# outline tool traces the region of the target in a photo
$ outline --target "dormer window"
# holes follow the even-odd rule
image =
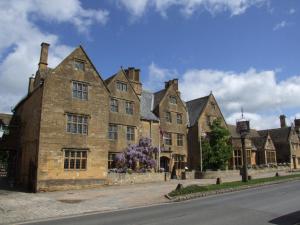
[[[169,99],[171,104],[177,104],[177,100],[176,96],[170,96]]]
[[[82,71],[84,71],[85,67],[84,65],[84,61],[79,60],[75,60],[74,65],[75,70]]]
[[[119,81],[117,81],[116,84],[117,89],[121,91],[127,92],[128,88],[127,84]]]

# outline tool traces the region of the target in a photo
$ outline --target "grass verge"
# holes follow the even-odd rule
[[[171,197],[190,194],[194,193],[205,192],[220,190],[225,189],[233,189],[238,188],[244,186],[251,186],[255,185],[260,184],[277,181],[300,177],[300,174],[294,174],[292,175],[282,176],[276,177],[272,177],[256,179],[251,180],[247,182],[238,181],[232,182],[224,183],[217,185],[215,184],[204,186],[193,185],[187,186],[179,190],[174,190],[168,194]]]

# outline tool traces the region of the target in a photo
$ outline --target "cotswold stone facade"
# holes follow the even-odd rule
[[[160,120],[160,131],[161,135],[160,142],[161,149],[160,162],[160,167],[167,171],[172,172],[173,176],[180,175],[180,173],[187,165],[187,159],[188,155],[187,146],[187,133],[188,117],[186,108],[185,103],[181,100],[179,91],[178,86],[178,81],[176,78],[165,83],[165,88],[155,93],[154,94],[153,111]]]
[[[114,160],[117,153],[124,151],[129,144],[136,144],[142,136],[152,138],[152,145],[160,148],[160,153],[154,156],[157,162],[156,171],[166,171],[171,173],[173,178],[181,178],[183,170],[199,170],[201,158],[201,141],[209,135],[211,123],[216,119],[220,119],[223,126],[231,131],[231,138],[234,149],[229,168],[235,169],[241,166],[241,149],[239,136],[234,126],[228,126],[213,94],[197,99],[185,102],[181,98],[178,86],[178,79],[168,80],[165,84],[165,88],[155,93],[143,90],[140,78],[140,70],[133,67],[126,69],[121,68],[118,72],[104,81],[82,47],[78,47],[55,68],[49,68],[47,63],[48,57],[49,44],[42,42],[39,65],[35,76],[29,78],[28,93],[15,107],[13,111],[13,116],[5,119],[0,114],[0,125],[4,125],[10,131],[5,133],[0,141],[0,150],[10,152],[9,159],[9,175],[14,178],[15,182],[33,192],[92,187],[106,184],[115,175],[107,176],[111,169],[115,169]],[[258,131],[252,130],[246,144],[249,154],[248,161],[251,165],[281,162],[290,162],[293,168],[300,168],[300,147],[299,140],[300,120],[295,120],[295,126],[289,127],[283,126],[276,130]]]
[[[299,169],[300,167],[300,147],[299,128],[300,122],[299,124],[299,119],[295,119],[294,124],[291,125],[293,126],[287,126],[286,122],[285,115],[281,115],[280,118],[280,128],[275,129],[263,130],[259,132],[263,135],[267,135],[268,133],[273,142],[276,149],[276,157],[277,163],[289,163],[292,170],[293,169]]]
[[[210,130],[210,126],[215,119],[220,119],[221,123],[223,127],[227,128],[227,125],[222,113],[214,96],[211,92],[210,95],[200,98],[189,101],[186,104],[188,109],[189,121],[188,137],[189,147],[189,165],[192,169],[196,169],[196,170],[200,169],[201,159],[201,150],[202,142],[209,134]]]
[[[49,68],[47,64],[49,44],[42,42],[39,66],[35,76],[29,79],[28,92],[26,97],[20,101],[14,109],[14,113],[10,125],[10,134],[5,136],[5,145],[1,144],[1,149],[9,150],[13,156],[10,164],[14,166],[12,175],[16,183],[26,187],[31,191],[43,191],[92,187],[102,185],[107,182],[109,168],[114,168],[114,158],[116,154],[123,151],[130,144],[136,144],[141,137],[150,137],[154,146],[161,146],[161,149],[168,149],[161,155],[155,155],[158,165],[161,160],[164,168],[168,171],[174,170],[178,175],[186,164],[187,156],[187,115],[184,103],[180,98],[177,80],[169,81],[159,98],[156,93],[148,92],[142,89],[139,69],[133,68],[121,69],[114,75],[104,81],[83,49],[80,45],[55,68]],[[173,121],[165,121],[165,114],[168,110],[171,114]],[[160,130],[165,132],[162,136]]]
[[[77,48],[55,68],[51,69],[47,67],[48,44],[42,43],[41,57],[38,70],[34,78],[30,78],[28,95],[15,107],[14,112],[15,129],[12,133],[16,141],[15,147],[17,165],[15,177],[16,183],[20,184],[33,191],[52,190],[94,186],[104,183],[107,176],[107,168],[108,146],[107,135],[109,116],[109,99],[110,93],[104,82],[81,46]]]

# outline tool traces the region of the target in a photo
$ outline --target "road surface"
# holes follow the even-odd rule
[[[201,198],[183,202],[166,204],[119,211],[104,213],[97,213],[75,217],[66,218],[57,220],[50,220],[30,224],[50,225],[50,224],[73,225],[85,224],[88,225],[100,225],[104,224],[117,225],[152,225],[156,224],[169,225],[191,225],[195,224],[208,225],[262,225],[267,224],[290,225],[300,224],[300,181],[295,181],[281,184],[256,188],[232,193]]]

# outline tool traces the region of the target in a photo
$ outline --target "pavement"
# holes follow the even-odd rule
[[[124,186],[104,186],[100,188],[94,189],[64,191],[41,193],[29,193],[0,189],[0,224],[10,224],[27,221],[32,221],[49,218],[57,218],[74,215],[79,215],[84,213],[103,212],[118,210],[151,205],[167,203],[169,201],[163,196],[166,194],[175,189],[179,182],[185,186],[193,184],[204,185],[215,183],[215,179],[199,179],[197,180],[173,180],[166,182],[128,185]],[[231,178],[223,179],[223,182],[235,181],[240,179],[240,177],[235,177]],[[264,174],[259,176],[255,176],[254,178],[274,176],[273,172],[272,174]]]
[[[290,182],[250,189],[233,193],[207,197],[178,203],[173,203],[147,207],[104,213],[97,213],[90,215],[86,215],[56,220],[50,220],[30,224],[48,225],[52,224],[69,225],[77,225],[81,224],[92,225],[102,225],[106,224],[115,225],[152,225],[156,224],[165,225],[183,225],[181,224],[196,225],[251,225],[255,224],[260,225],[272,224],[279,225],[295,225],[300,223],[300,180]]]

